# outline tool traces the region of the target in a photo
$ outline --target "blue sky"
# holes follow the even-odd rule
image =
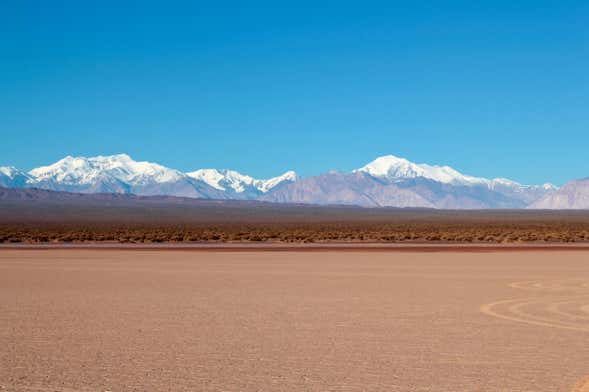
[[[585,1],[538,1],[306,2],[175,2],[145,2],[9,1],[0,4],[0,165],[12,165],[25,169],[53,162],[66,155],[94,155],[124,152],[139,160],[148,160],[186,171],[204,167],[233,168],[257,177],[273,176],[291,168],[306,176],[332,169],[347,170],[355,169],[378,156],[391,153],[418,162],[448,164],[468,174],[490,177],[505,176],[525,183],[564,182],[589,175],[589,3]]]

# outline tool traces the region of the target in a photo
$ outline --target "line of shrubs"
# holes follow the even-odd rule
[[[82,227],[40,227],[0,226],[0,243],[93,242],[146,243],[181,242],[283,242],[287,243],[300,242],[415,242],[419,241],[438,242],[480,243],[553,242],[580,242],[589,241],[589,225],[503,225],[412,225],[341,225],[335,224],[283,225],[260,225],[247,226],[195,227],[155,226],[131,227],[86,226]]]

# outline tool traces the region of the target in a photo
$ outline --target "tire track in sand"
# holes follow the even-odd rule
[[[479,310],[485,314],[497,318],[515,322],[538,326],[585,332],[589,332],[589,282],[583,281],[565,280],[567,281],[553,281],[549,282],[531,281],[514,282],[509,285],[510,287],[527,291],[533,295],[527,297],[503,300],[481,305]],[[574,386],[571,392],[589,392],[589,375]]]
[[[589,392],[589,377],[587,377],[576,384],[571,391],[572,392]]]

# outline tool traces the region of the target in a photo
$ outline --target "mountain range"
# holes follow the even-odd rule
[[[557,191],[548,193],[543,197],[529,205],[528,208],[533,209],[589,209],[589,178],[570,181]]]
[[[296,180],[296,173],[288,172],[278,177],[265,180],[258,180],[231,170],[202,169],[189,173],[185,173],[150,162],[139,162],[124,154],[110,156],[84,157],[66,157],[53,164],[36,168],[26,173],[13,167],[0,167],[0,186],[9,187],[31,187],[59,191],[87,193],[128,193],[140,195],[161,195],[213,199],[255,199],[281,183]]]
[[[573,208],[589,208],[589,179],[574,181],[560,189],[552,184],[536,185],[524,185],[505,178],[490,179],[465,175],[450,167],[416,163],[391,155],[380,157],[362,167],[350,172],[332,171],[303,179],[292,170],[271,179],[257,179],[233,170],[201,169],[189,172],[183,172],[154,163],[136,161],[124,153],[110,156],[82,157],[66,157],[53,164],[36,168],[27,172],[11,167],[0,167],[0,186],[11,188],[37,188],[58,191],[85,193],[117,193],[147,196],[160,195],[210,199],[255,200],[283,203],[294,203],[356,205],[366,207],[417,207],[447,209],[530,208],[562,209]]]

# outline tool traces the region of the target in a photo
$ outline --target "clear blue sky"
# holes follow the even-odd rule
[[[0,164],[27,169],[56,161],[66,155],[93,155],[126,152],[136,159],[155,161],[184,171],[205,167],[232,168],[259,177],[272,176],[291,168],[306,176],[332,169],[347,170],[357,168],[378,156],[391,153],[419,162],[447,164],[469,174],[491,177],[506,176],[525,183],[562,182],[589,175],[589,2],[585,1],[362,1],[175,2],[73,1],[3,1],[0,5]]]

